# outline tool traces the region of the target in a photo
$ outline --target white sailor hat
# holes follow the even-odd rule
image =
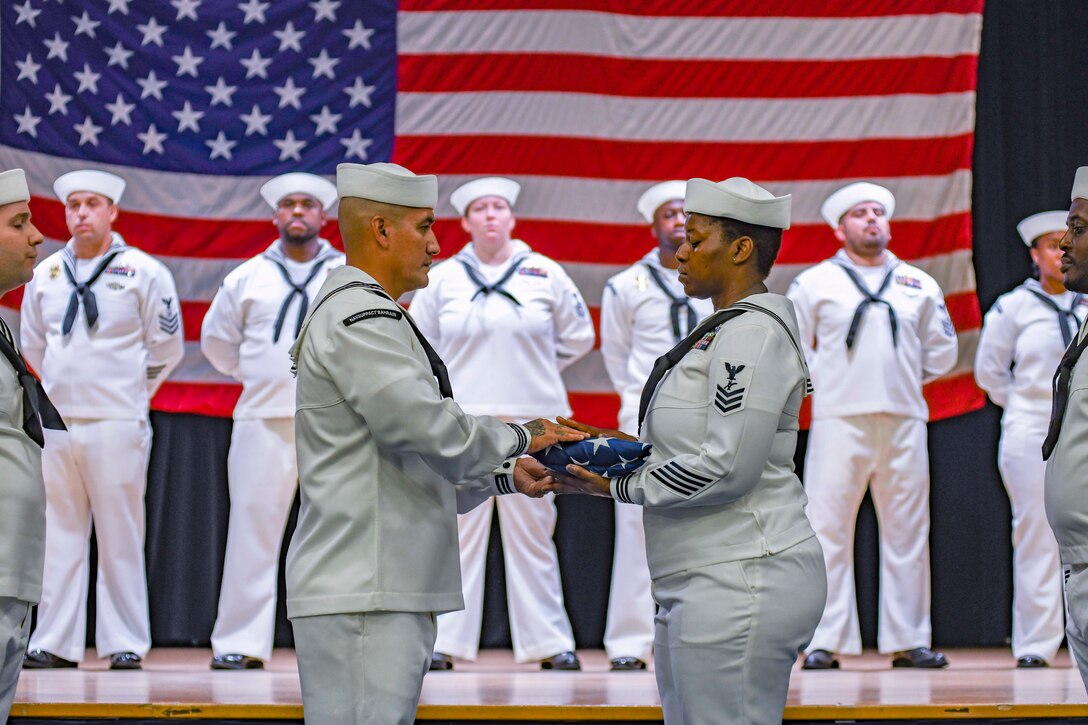
[[[1078,168],[1076,172],[1071,195],[1071,200],[1082,199],[1088,199],[1088,166],[1083,166]]]
[[[717,183],[699,178],[687,180],[683,211],[687,213],[697,213],[711,216],[728,218],[757,225],[788,230],[790,223],[791,195],[776,197],[769,191],[742,177],[733,177]]]
[[[400,165],[389,163],[357,164],[352,163],[342,163],[337,165],[337,191],[340,198],[361,198],[396,205],[415,208],[433,208],[437,205],[438,195],[437,177],[433,175],[417,175]]]
[[[326,211],[332,207],[337,199],[337,191],[336,186],[322,177],[313,174],[301,172],[291,172],[274,177],[263,185],[260,189],[261,197],[275,210],[280,200],[291,194],[306,194],[318,200],[323,206]]]
[[[503,177],[485,177],[475,179],[460,186],[451,193],[450,202],[459,215],[464,216],[471,204],[478,199],[487,196],[497,196],[503,198],[513,207],[516,203],[521,187],[516,181]]]
[[[114,205],[119,204],[126,186],[125,180],[113,174],[99,170],[85,169],[66,173],[56,179],[53,186],[55,194],[62,202],[66,202],[69,195],[75,192],[93,192],[106,197],[111,200]]]
[[[647,222],[652,223],[654,219],[654,215],[658,208],[667,202],[675,200],[684,200],[686,188],[686,182],[677,180],[660,182],[646,190],[639,198],[637,204],[637,209]]]
[[[1026,245],[1030,246],[1034,240],[1043,235],[1054,232],[1064,232],[1066,228],[1067,211],[1049,211],[1038,213],[1025,218],[1017,224],[1017,230]]]
[[[884,207],[885,217],[890,220],[894,213],[895,207],[895,198],[891,191],[882,186],[867,182],[856,182],[841,188],[829,196],[822,205],[820,211],[821,215],[833,229],[838,227],[844,214],[857,204],[864,202],[877,202]]]
[[[11,203],[29,201],[30,195],[23,169],[12,169],[0,173],[0,206],[6,205]]]

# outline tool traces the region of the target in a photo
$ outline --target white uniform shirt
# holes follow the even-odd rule
[[[432,268],[428,286],[416,292],[409,308],[419,328],[448,366],[455,398],[467,413],[513,418],[569,415],[571,411],[560,371],[592,349],[595,335],[588,309],[577,287],[558,263],[531,250],[524,242],[515,239],[512,257],[501,265],[483,265],[469,243],[455,257]],[[521,306],[499,292],[477,295],[478,287],[469,277],[461,262],[471,265],[489,285],[495,283],[514,264],[520,265],[503,287]]]
[[[796,337],[796,323],[789,300],[780,295],[766,293],[749,296],[737,304],[760,307],[729,320],[705,335],[662,379],[650,401],[641,438],[654,446],[645,465],[634,473],[611,481],[611,493],[618,501],[643,505],[648,560],[652,577],[658,578],[687,569],[777,553],[815,535],[803,510],[808,499],[794,470],[799,414],[809,376]]]
[[[816,389],[812,409],[813,419],[880,413],[927,419],[929,410],[922,393],[922,385],[949,371],[955,364],[958,351],[956,335],[937,281],[921,270],[903,262],[888,251],[885,265],[875,268],[855,265],[842,249],[835,256],[799,274],[786,293],[795,306],[801,338]],[[893,274],[882,298],[894,308],[898,324],[897,344],[894,344],[887,305],[871,303],[864,312],[852,349],[847,350],[846,339],[856,311],[865,298],[842,267],[854,269],[874,294],[886,274]]]
[[[289,356],[302,303],[301,295],[294,294],[282,323],[278,340],[274,340],[276,322],[285,301],[293,289],[284,278],[280,265],[286,268],[294,283],[300,285],[316,271],[305,289],[311,305],[331,270],[344,264],[345,257],[322,238],[315,259],[305,263],[294,262],[284,255],[281,242],[277,240],[265,252],[246,261],[226,276],[203,321],[201,336],[201,350],[217,370],[240,381],[243,391],[234,410],[234,419],[291,418],[295,411],[295,384]]]
[[[181,359],[185,348],[177,291],[170,271],[155,258],[125,243],[116,232],[106,254],[121,250],[93,285],[99,316],[94,329],[88,329],[84,304],[80,304],[71,332],[65,336],[62,327],[73,289],[62,267],[67,264],[75,273],[77,280],[85,281],[102,257],[76,262],[72,242],[39,264],[26,288],[21,309],[21,337],[24,354],[32,367],[40,374],[46,392],[64,418],[139,420],[147,418],[150,398]]]
[[[643,387],[657,358],[667,352],[691,332],[686,313],[681,309],[679,336],[674,329],[671,311],[673,298],[686,298],[676,270],[663,267],[660,262],[658,249],[654,249],[635,264],[609,279],[604,289],[601,306],[601,351],[608,374],[621,399],[619,429],[632,434],[636,433],[639,402]],[[699,322],[713,311],[713,302],[686,297]],[[671,296],[659,287],[648,267],[655,269]]]
[[[1059,325],[1065,324],[1072,340],[1076,335],[1079,322],[1084,319],[1086,310],[1083,297],[1071,291],[1056,295],[1047,295],[1036,280],[1031,279],[1000,297],[986,314],[978,345],[975,375],[977,381],[994,403],[1005,408],[1006,415],[1033,422],[1045,429],[1049,420],[1052,403],[1052,378],[1066,348]],[[1056,311],[1036,295],[1044,295],[1060,308],[1074,312],[1075,320],[1061,319]]]

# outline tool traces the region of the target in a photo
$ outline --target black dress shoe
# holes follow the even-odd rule
[[[433,652],[429,669],[432,671],[449,671],[454,669],[454,664],[451,656],[447,654],[439,652]]]
[[[1044,659],[1035,655],[1025,655],[1018,658],[1017,663],[1017,668],[1048,668],[1049,666],[1048,662]]]
[[[210,669],[215,670],[235,670],[264,669],[264,663],[261,659],[240,654],[232,653],[233,654],[218,655],[214,656],[210,663]]]
[[[947,667],[949,663],[944,654],[927,647],[919,647],[912,650],[896,652],[893,657],[892,668],[918,668],[937,669]]]
[[[547,658],[541,661],[541,670],[559,670],[574,671],[581,670],[581,664],[575,653],[571,651],[565,651]]]
[[[109,669],[114,670],[142,670],[142,658],[138,655],[132,652],[120,652],[109,655],[110,662]]]
[[[647,667],[646,662],[638,658],[632,657],[619,657],[611,659],[610,666],[610,671],[634,671],[645,670]]]
[[[803,670],[823,670],[840,669],[840,664],[839,660],[835,658],[833,653],[827,650],[820,649],[816,649],[806,656],[802,666]]]
[[[23,669],[42,669],[65,668],[74,668],[78,667],[78,663],[73,661],[67,660],[60,657],[49,652],[41,650],[33,650],[26,652],[23,663]]]

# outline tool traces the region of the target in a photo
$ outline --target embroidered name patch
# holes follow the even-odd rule
[[[107,267],[104,271],[104,274],[114,275],[128,277],[134,277],[136,274],[136,270],[134,267],[121,265]]]
[[[743,363],[725,360],[716,387],[714,403],[715,408],[724,416],[743,409],[749,382],[751,378],[751,365]]]
[[[546,278],[549,276],[547,271],[541,268],[533,267],[518,267],[517,274],[522,275]]]
[[[358,322],[369,319],[383,317],[398,320],[403,317],[403,313],[397,310],[380,308],[378,309],[365,310],[353,314],[342,321],[345,326],[349,326]]]
[[[922,283],[920,279],[904,275],[895,275],[894,279],[895,283],[904,286],[914,289],[922,290]]]

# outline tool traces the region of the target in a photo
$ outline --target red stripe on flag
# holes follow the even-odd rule
[[[407,160],[421,173],[476,175],[495,174],[587,177],[586,159],[593,159],[592,177],[642,181],[654,181],[670,178],[722,178],[746,172],[761,181],[788,181],[850,178],[943,175],[971,167],[972,133],[944,138],[785,142],[706,142],[630,141],[561,137],[482,135],[397,136],[396,158]]]
[[[976,85],[977,55],[849,60],[804,61],[650,59],[554,53],[499,53],[481,54],[401,55],[398,60],[398,87],[401,92],[566,92],[649,98],[821,98],[872,95],[874,87],[884,94],[929,94],[973,91]]]
[[[568,395],[575,420],[591,425],[612,429],[616,428],[620,404],[619,395],[604,393],[572,393]],[[634,435],[637,431],[625,431]]]
[[[977,297],[974,291],[957,293],[947,296],[945,302],[951,319],[956,330],[960,332],[981,328],[982,316]]]
[[[636,13],[630,0],[400,0],[399,12],[534,10],[568,10],[644,16],[674,17],[681,14],[688,17],[714,17],[719,16],[833,18],[870,17],[941,13],[946,14],[981,13],[984,0],[837,0],[833,2],[799,2],[795,0],[687,0],[679,5],[673,0],[639,0]]]
[[[189,301],[181,300],[180,305],[184,331],[186,340],[199,342],[201,334],[201,328],[204,317],[210,307],[210,301]]]
[[[240,385],[232,384],[183,383],[167,381],[160,388],[151,402],[151,408],[158,411],[174,413],[189,413],[219,417],[231,417],[242,389]]]

